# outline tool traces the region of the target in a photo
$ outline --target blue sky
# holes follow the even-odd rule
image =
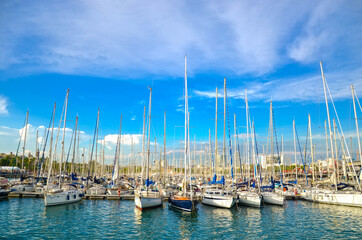
[[[33,1],[25,3],[21,1],[0,1],[0,152],[15,152],[27,109],[29,109],[30,139],[27,150],[34,150],[35,132],[40,126],[47,126],[54,102],[58,104],[57,115],[58,121],[67,88],[70,88],[68,126],[72,128],[75,116],[79,115],[80,130],[84,131],[81,145],[87,146],[93,131],[98,107],[100,107],[100,138],[108,136],[107,152],[110,156],[114,154],[114,134],[118,133],[119,119],[123,113],[123,133],[133,135],[138,144],[142,130],[143,106],[148,104],[149,93],[147,86],[153,86],[153,136],[163,142],[163,112],[167,111],[167,138],[170,151],[173,143],[183,139],[182,129],[178,127],[183,125],[183,97],[184,55],[188,57],[188,71],[191,138],[195,135],[198,142],[207,141],[209,127],[214,134],[215,102],[215,87],[219,88],[219,113],[223,112],[222,96],[223,78],[227,78],[230,114],[237,114],[238,126],[245,126],[245,114],[244,91],[247,87],[251,116],[254,120],[260,146],[266,141],[269,111],[269,100],[273,100],[278,135],[283,133],[286,143],[286,152],[293,150],[288,143],[292,136],[292,120],[296,120],[299,133],[305,139],[308,113],[312,116],[314,134],[320,146],[318,151],[323,152],[323,126],[326,116],[319,60],[323,61],[324,71],[347,137],[356,136],[351,103],[350,84],[354,84],[357,95],[362,97],[362,2],[356,1],[196,1]],[[219,117],[219,142],[222,138],[222,113]]]

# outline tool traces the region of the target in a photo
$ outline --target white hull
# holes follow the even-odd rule
[[[143,210],[149,208],[154,208],[162,205],[162,199],[160,198],[142,197],[136,196],[135,199],[135,204],[138,209]]]
[[[247,192],[238,192],[238,202],[241,206],[242,205],[254,207],[260,207],[261,205],[261,198],[257,193]]]
[[[336,205],[340,205],[358,207],[362,207],[362,193],[337,193],[330,191],[311,191],[302,194],[303,199],[311,201],[318,203],[332,204]]]
[[[217,207],[226,208],[232,208],[235,203],[235,198],[234,200],[233,196],[211,196],[205,195],[202,201],[203,204]]]
[[[82,199],[83,194],[81,191],[77,190],[71,190],[67,191],[63,191],[55,193],[50,193],[44,194],[45,206],[52,206],[59,205],[68,204],[81,201]]]
[[[128,190],[111,189],[110,189],[107,189],[107,193],[110,195],[115,195],[113,196],[118,195],[116,196],[127,194],[128,192]]]
[[[285,197],[276,193],[270,192],[265,192],[263,193],[262,194],[262,198],[264,203],[268,204],[277,205],[283,206],[285,203]]]
[[[34,186],[32,185],[16,185],[10,188],[11,193],[12,192],[29,192],[34,190]]]
[[[90,195],[105,195],[107,191],[108,190],[104,187],[92,187],[88,189],[87,190],[87,194]]]

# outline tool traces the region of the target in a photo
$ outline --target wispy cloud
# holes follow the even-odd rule
[[[8,115],[9,111],[8,113],[8,102],[7,98],[0,96],[0,115]]]
[[[248,99],[250,101],[267,101],[271,100],[280,102],[285,101],[299,102],[310,101],[317,102],[323,100],[324,98],[323,88],[321,75],[311,75],[311,76],[277,79],[268,80],[264,82],[256,81],[248,83],[241,87],[228,89],[227,95],[229,98],[240,99],[244,99],[245,95],[245,89],[247,89]],[[335,100],[351,98],[350,85],[353,84],[358,95],[362,95],[362,68],[353,71],[349,71],[346,69],[343,71],[336,71],[329,73],[325,71],[325,75],[332,95]],[[197,96],[207,98],[215,98],[215,90],[208,90],[204,91],[196,90],[193,92]],[[223,92],[219,91],[218,97],[223,97]]]
[[[273,2],[257,1],[209,1],[205,2],[185,1],[117,1],[113,0],[99,1],[87,0],[55,2],[33,1],[25,5],[20,1],[1,1],[0,6],[2,10],[0,34],[0,70],[21,68],[23,74],[31,72],[50,72],[85,75],[118,76],[136,77],[145,74],[178,76],[182,74],[183,64],[182,57],[187,53],[191,62],[190,73],[212,69],[216,71],[239,74],[250,73],[258,75],[274,71],[276,67],[293,62],[305,63],[340,55],[341,49],[349,59],[360,57],[361,51],[359,47],[362,29],[360,14],[362,7],[359,1],[337,1],[332,4],[328,1],[302,1],[298,2],[284,1]]]

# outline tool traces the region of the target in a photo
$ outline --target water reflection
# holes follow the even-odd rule
[[[244,207],[240,206],[232,209],[223,209],[211,207],[200,204],[196,213],[192,214],[168,208],[166,202],[163,208],[159,208],[141,211],[136,208],[133,201],[111,201],[97,200],[45,208],[43,200],[38,199],[12,199],[0,202],[0,210],[6,218],[6,221],[0,221],[1,237],[13,239],[29,236],[36,238],[80,238],[98,239],[119,238],[142,239],[251,239],[259,238],[278,239],[293,239],[306,238],[310,239],[329,238],[339,238],[346,239],[361,236],[362,232],[360,222],[362,218],[362,209],[349,207],[337,206],[298,201],[288,201],[284,208],[269,205],[258,208]]]

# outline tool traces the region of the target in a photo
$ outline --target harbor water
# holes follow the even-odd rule
[[[136,209],[133,201],[85,200],[79,203],[45,208],[43,199],[21,198],[11,198],[0,201],[1,220],[0,225],[0,238],[11,239],[46,239],[50,238],[57,239],[107,239],[111,238],[118,239],[337,239],[362,239],[362,209],[358,208],[318,204],[301,201],[288,201],[284,207],[266,205],[259,208],[237,206],[230,210],[210,207],[198,203],[198,211],[194,214],[182,212],[169,208],[167,202],[160,208],[143,211]]]

